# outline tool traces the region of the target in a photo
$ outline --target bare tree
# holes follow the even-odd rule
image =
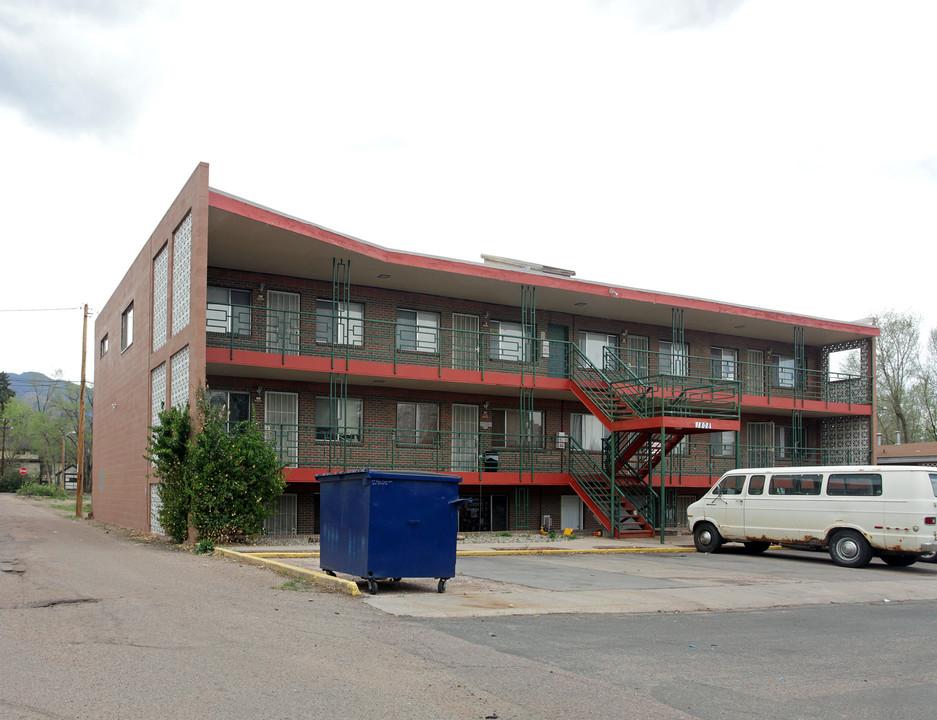
[[[918,387],[918,400],[921,411],[923,435],[922,439],[930,441],[937,441],[937,327],[930,331],[926,348],[925,359],[921,366],[920,379]]]
[[[919,394],[917,388],[921,374],[920,349],[920,316],[908,311],[904,312],[888,310],[879,317],[881,335],[878,340],[876,353],[879,397],[878,424],[885,436],[893,439],[895,431],[900,431],[902,442],[910,442],[920,438],[920,409],[917,401]]]

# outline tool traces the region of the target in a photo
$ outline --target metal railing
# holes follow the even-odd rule
[[[734,414],[740,388],[741,395],[866,405],[872,401],[872,376],[791,367],[780,359],[767,364],[609,346],[604,349],[600,368],[574,343],[479,330],[475,331],[360,318],[347,313],[315,313],[210,303],[206,328],[207,346],[227,349],[260,352],[281,356],[330,357],[334,368],[353,360],[369,361],[398,366],[435,367],[440,375],[444,369],[479,371],[482,380],[487,371],[526,376],[560,376],[574,380],[611,419],[622,419],[631,413],[646,417],[664,411],[724,417]]]

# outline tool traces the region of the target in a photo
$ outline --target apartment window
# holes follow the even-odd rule
[[[414,445],[431,445],[436,442],[439,426],[439,405],[420,403],[397,403],[397,442],[401,444]]]
[[[491,328],[493,335],[490,356],[492,360],[529,361],[532,356],[531,338],[524,338],[523,326],[519,323],[492,321]]]
[[[733,380],[737,380],[737,350],[717,347],[711,347],[712,369],[712,377],[716,379]]]
[[[736,433],[733,431],[724,431],[722,432],[716,432],[711,434],[711,451],[713,456],[722,457],[727,457],[734,456],[736,451]]]
[[[676,376],[686,376],[688,373],[688,344],[684,342],[675,343],[670,341],[660,341],[659,366],[659,373]]]
[[[109,338],[106,333],[105,336],[101,339],[100,344],[100,357],[103,357],[107,353],[109,346]]]
[[[363,421],[363,401],[359,399],[332,399],[328,397],[316,397],[315,402],[316,439],[329,441],[340,440],[356,442],[360,442],[362,437]]]
[[[229,432],[239,424],[250,420],[250,393],[211,390],[209,394],[209,401],[212,408],[220,417],[224,421]]]
[[[218,333],[229,333],[237,335],[249,335],[251,330],[251,291],[208,286],[207,291],[207,299],[208,303],[206,325],[207,332]]]
[[[617,343],[617,335],[580,331],[578,336],[579,340],[578,344],[579,348],[589,361],[597,368],[605,369],[605,348],[614,348]]]
[[[133,302],[126,308],[121,315],[121,351],[123,351],[133,343]]]
[[[319,343],[363,346],[364,327],[363,323],[364,309],[361,303],[345,303],[319,299],[316,304],[316,341]]]
[[[796,375],[796,360],[792,357],[776,355],[772,357],[772,363],[771,374],[773,387],[782,388],[794,388]]]
[[[404,351],[428,353],[438,353],[439,317],[437,313],[410,310],[397,310],[396,345],[398,351]]]
[[[610,432],[594,415],[582,413],[571,413],[571,419],[570,432],[571,436],[584,450],[597,452],[602,450],[602,441],[609,436]]]
[[[533,411],[522,413],[518,410],[510,409],[494,409],[492,413],[492,443],[499,447],[519,447],[522,435],[529,438],[529,446],[539,448],[544,448],[544,437],[543,433],[544,423],[542,411]]]

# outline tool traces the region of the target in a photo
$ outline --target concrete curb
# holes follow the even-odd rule
[[[546,548],[541,549],[469,550],[463,550],[457,551],[457,557],[463,557],[526,555],[572,555],[595,554],[633,554],[656,553],[682,553],[689,552],[692,548],[665,547],[661,548],[616,548],[568,549]]]
[[[267,567],[276,572],[289,576],[311,581],[317,584],[337,590],[353,596],[361,594],[356,583],[351,581],[331,576],[325,573],[299,568],[272,560],[269,556],[284,555],[275,553],[245,553],[216,547],[214,554],[238,561]],[[309,554],[295,553],[290,556],[309,556]]]
[[[694,548],[690,546],[686,547],[670,547],[593,548],[516,548],[473,550],[457,550],[457,557],[544,555],[614,554],[673,553],[693,552]],[[274,558],[316,558],[320,556],[320,552],[314,551],[297,552],[279,551],[234,551],[218,548],[224,552],[242,556],[265,559]]]

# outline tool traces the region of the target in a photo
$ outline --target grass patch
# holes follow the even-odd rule
[[[315,584],[309,581],[298,578],[292,578],[276,589],[290,591],[309,591],[318,588]]]
[[[50,502],[49,505],[54,509],[66,512],[73,515],[75,511],[75,501],[70,502]],[[91,510],[91,502],[83,502],[82,509],[82,514],[87,515]]]

